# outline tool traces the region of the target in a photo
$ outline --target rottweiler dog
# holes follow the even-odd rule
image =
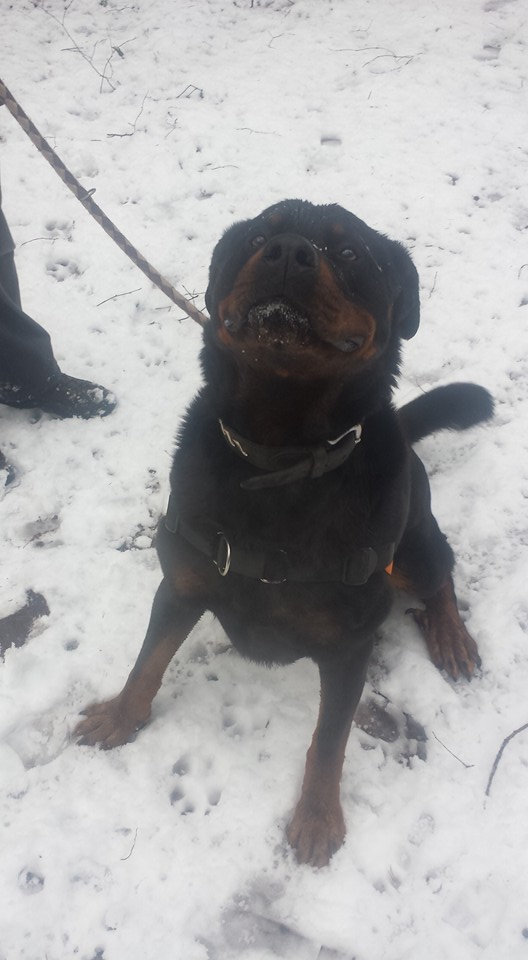
[[[157,548],[163,573],[142,649],[122,692],[115,699],[88,707],[76,731],[81,743],[111,748],[129,741],[150,717],[152,702],[168,665],[204,611],[211,610],[240,654],[266,664],[284,664],[309,656],[319,667],[321,687],[319,716],[308,753],[300,798],[286,832],[300,862],[323,866],[343,842],[346,830],[338,792],[347,739],[364,684],[375,632],[388,616],[395,587],[407,590],[424,603],[414,613],[435,664],[453,678],[470,677],[479,663],[478,649],[459,616],[452,579],[453,555],[431,512],[428,477],[411,444],[435,430],[465,428],[491,417],[493,404],[487,390],[471,383],[438,387],[396,411],[390,398],[399,370],[401,340],[413,337],[419,326],[419,288],[417,272],[404,246],[381,235],[340,206],[289,199],[229,228],[214,249],[206,298],[210,319],[205,328],[202,361],[204,384],[187,412],[174,457],[168,510],[158,529]]]

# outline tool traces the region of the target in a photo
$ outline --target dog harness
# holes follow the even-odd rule
[[[171,493],[164,522],[168,532],[182,536],[186,541],[212,560],[222,577],[231,572],[272,584],[287,582],[332,582],[352,586],[364,585],[376,570],[391,573],[395,547],[394,543],[354,549],[333,556],[330,560],[323,558],[300,562],[286,549],[271,546],[267,542],[252,540],[251,545],[239,543],[213,520],[202,518],[191,524],[179,515]],[[220,428],[227,443],[239,456],[268,473],[242,482],[241,486],[246,489],[258,489],[286,484],[301,479],[318,477],[344,463],[361,440],[361,425],[355,425],[337,438],[312,447],[268,447],[256,444],[244,438],[220,420]]]

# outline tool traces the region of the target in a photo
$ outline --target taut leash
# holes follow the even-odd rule
[[[159,273],[118,229],[95,202],[92,197],[93,190],[87,191],[68,169],[30,119],[0,78],[0,105],[3,103],[53,169],[90,214],[122,250],[151,281],[157,286],[182,310],[203,327],[208,322],[207,317],[173,287],[169,281]]]

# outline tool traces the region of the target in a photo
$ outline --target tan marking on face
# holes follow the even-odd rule
[[[318,264],[315,286],[310,296],[306,297],[304,308],[310,320],[315,337],[325,341],[339,341],[357,336],[362,338],[363,345],[350,353],[335,348],[334,360],[340,366],[368,360],[375,355],[376,322],[373,316],[363,307],[348,300],[338,285],[333,270],[322,257]],[[225,346],[233,348],[237,342],[236,329],[231,332],[225,325],[226,319],[231,318],[236,322],[243,321],[248,309],[255,301],[255,291],[258,292],[257,267],[262,257],[262,249],[258,249],[238,273],[231,291],[219,304],[218,313],[220,322],[217,331],[217,338]],[[308,355],[314,351],[314,345],[306,345],[297,347],[293,346],[288,358],[275,358],[275,371],[279,376],[288,377],[292,372],[290,364],[292,350],[298,356],[303,355],[308,365]],[[268,353],[269,345],[254,345],[255,356],[246,355],[246,361],[257,362],[261,352]],[[313,375],[310,364],[305,370]],[[316,354],[320,355],[320,348],[315,347]]]
[[[227,316],[236,316],[242,312],[243,313],[247,305],[251,300],[251,294],[254,288],[254,272],[255,268],[262,256],[262,251],[258,250],[246,263],[241,269],[237,276],[231,292],[221,301],[218,308],[218,313],[222,326]]]
[[[369,359],[375,352],[374,342],[376,330],[376,322],[372,315],[363,307],[348,300],[338,286],[333,272],[327,263],[322,260],[319,266],[317,283],[314,298],[314,315],[317,321],[323,321],[317,324],[317,332],[326,338],[334,340],[345,339],[353,335],[361,336],[364,341],[362,346],[353,353],[355,358]]]

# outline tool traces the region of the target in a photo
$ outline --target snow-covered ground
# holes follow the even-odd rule
[[[212,618],[202,620],[169,670],[150,724],[134,743],[109,753],[75,746],[70,735],[82,705],[119,690],[140,647],[159,575],[151,535],[167,500],[169,466],[177,424],[199,382],[200,329],[149,284],[73,198],[8,113],[0,107],[1,172],[4,208],[18,245],[17,258],[25,308],[50,331],[61,368],[115,389],[120,405],[105,421],[62,421],[0,406],[0,446],[19,473],[0,503],[1,557],[0,618],[19,610],[29,589],[44,595],[49,607],[24,646],[9,649],[0,668],[0,960],[367,960],[521,960],[528,953],[528,731],[508,743],[487,799],[485,786],[502,740],[528,721],[528,411],[528,108],[528,10],[521,0],[234,0],[4,0],[1,13],[0,76],[70,168],[124,233],[181,290],[203,298],[211,249],[225,227],[286,196],[339,202],[382,231],[408,244],[421,274],[423,318],[418,336],[407,344],[399,400],[454,379],[476,380],[494,392],[498,409],[493,424],[462,435],[440,435],[420,445],[432,478],[435,511],[458,555],[456,579],[463,614],[482,651],[483,669],[471,684],[449,682],[435,670],[402,601],[383,630],[370,671],[364,713],[376,710],[385,740],[353,728],[341,789],[349,836],[327,869],[299,867],[284,841],[317,711],[318,679],[310,661],[271,671],[239,659]],[[427,743],[407,740],[404,713],[424,727]]]

